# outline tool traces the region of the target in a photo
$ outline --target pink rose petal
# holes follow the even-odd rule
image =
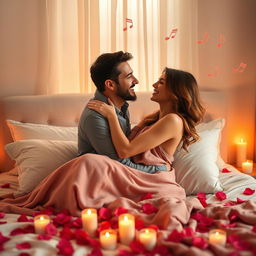
[[[124,213],[127,213],[129,211],[125,208],[119,207],[115,209],[114,214],[116,216],[118,216]]]
[[[221,201],[225,200],[226,198],[226,194],[223,192],[216,192],[215,195],[215,197]]]
[[[224,168],[220,171],[223,173],[230,173],[232,171],[230,171],[226,168]]]
[[[246,188],[243,192],[244,195],[251,195],[255,193],[255,190],[249,189],[251,188]]]
[[[204,250],[205,249],[209,246],[209,245],[206,239],[202,237],[193,237],[192,241],[193,245],[194,246]]]
[[[22,242],[24,243],[16,244],[16,248],[20,250],[26,249],[30,249],[31,247],[30,243],[26,242]]]
[[[141,201],[148,199],[152,199],[153,198],[152,193],[148,193],[146,194],[140,198],[140,202]]]
[[[103,207],[101,209],[100,207],[99,214],[99,218],[103,220],[107,220],[111,219],[112,215],[112,213],[110,209]]]
[[[74,251],[72,244],[68,241],[64,239],[62,239],[58,242],[57,247],[59,250],[58,254],[59,253],[61,255],[65,256],[69,256],[73,255]]]
[[[153,205],[149,203],[146,203],[142,205],[142,212],[146,214],[150,214],[155,213],[158,211],[158,208],[157,208]]]

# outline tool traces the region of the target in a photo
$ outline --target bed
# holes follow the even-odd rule
[[[203,204],[207,205],[205,210],[210,209],[212,204],[219,204],[220,210],[224,207],[234,207],[243,205],[242,209],[237,210],[241,217],[234,216],[234,220],[228,224],[223,219],[220,226],[220,220],[216,220],[217,226],[226,230],[227,234],[232,234],[225,248],[212,245],[204,248],[205,244],[198,242],[183,242],[187,239],[174,241],[166,229],[158,232],[169,239],[165,240],[157,253],[161,255],[228,255],[237,251],[240,253],[231,255],[256,255],[256,196],[255,192],[256,186],[256,179],[239,171],[227,163],[227,145],[225,121],[228,120],[225,101],[225,93],[221,91],[201,91],[201,96],[207,110],[204,122],[197,127],[201,140],[193,146],[189,154],[185,155],[181,150],[177,150],[174,157],[174,165],[176,172],[177,182],[184,187],[188,198],[199,198]],[[77,147],[76,142],[77,126],[80,115],[87,101],[91,98],[93,94],[60,94],[62,95],[16,96],[1,99],[0,105],[0,197],[8,193],[13,193],[17,196],[29,192],[46,176],[58,167],[76,156]],[[114,255],[135,255],[136,249],[121,245],[114,251],[100,249],[90,245],[78,245],[74,239],[70,242],[74,252],[68,252],[59,246],[60,238],[58,234],[52,235],[49,240],[44,239],[40,240],[32,231],[24,231],[24,227],[31,225],[31,217],[21,216],[16,214],[0,212],[0,255],[53,255],[57,254],[66,255]],[[130,104],[131,124],[135,125],[142,117],[157,108],[156,104],[150,101],[150,92],[137,92],[138,100]],[[209,233],[201,230],[198,234],[207,241]],[[195,218],[189,222],[193,227]],[[168,253],[162,249],[168,247]],[[248,221],[245,216],[250,216]],[[239,230],[240,225],[244,230]],[[243,242],[238,242],[238,237]]]

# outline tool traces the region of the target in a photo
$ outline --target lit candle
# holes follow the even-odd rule
[[[247,161],[242,163],[242,169],[244,173],[251,173],[253,170],[253,162],[248,160]]]
[[[83,228],[89,235],[94,236],[95,236],[98,225],[97,216],[97,210],[92,208],[87,208],[89,209],[84,209],[82,212],[82,218]]]
[[[242,167],[242,161],[243,163],[246,159],[247,148],[247,144],[243,139],[239,139],[241,140],[237,143],[236,152],[236,163],[237,167]]]
[[[107,229],[100,232],[100,243],[102,248],[108,250],[112,250],[116,249],[117,241],[117,234],[115,230],[109,229]]]
[[[36,216],[35,216],[34,220],[34,224],[35,232],[38,234],[43,234],[45,233],[45,229],[46,227],[50,222],[50,217],[47,215],[38,215]]]
[[[216,245],[220,245],[224,246],[226,243],[226,232],[224,230],[218,229],[212,229],[214,230],[210,230],[209,235],[209,243]]]
[[[129,245],[130,242],[134,239],[135,235],[135,223],[134,216],[130,214],[121,214],[119,217],[119,233],[120,241],[122,244]]]
[[[140,230],[139,235],[139,241],[144,245],[145,249],[149,250],[150,251],[155,247],[157,240],[157,234],[155,229],[147,228]]]

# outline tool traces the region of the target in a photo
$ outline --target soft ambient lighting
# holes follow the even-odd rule
[[[107,229],[100,232],[100,243],[102,248],[108,250],[112,250],[116,249],[117,241],[117,235],[116,231],[111,229]]]
[[[242,167],[242,163],[246,161],[247,147],[247,142],[242,138],[237,142],[236,147],[236,163],[237,167]]]
[[[45,229],[46,227],[50,222],[50,217],[47,215],[38,215],[36,216],[35,216],[34,220],[34,224],[35,232],[38,234],[43,234],[45,233]]]
[[[95,236],[98,225],[97,214],[97,210],[92,208],[88,208],[83,210],[81,215],[82,218],[83,228],[89,235],[94,236]]]
[[[224,230],[218,229],[212,229],[214,230],[210,230],[209,235],[209,243],[215,245],[220,245],[225,246],[226,242],[226,232]]]
[[[253,162],[248,160],[247,161],[242,163],[242,169],[244,173],[251,173],[253,170]]]
[[[145,249],[149,250],[150,252],[155,247],[157,240],[157,233],[155,229],[147,228],[143,229],[141,229],[139,233],[139,241],[144,245]]]
[[[123,244],[128,245],[135,237],[135,223],[134,216],[130,214],[125,213],[120,215],[118,220],[119,224],[119,232],[120,242]]]

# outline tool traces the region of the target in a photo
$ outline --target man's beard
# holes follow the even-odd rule
[[[136,94],[132,95],[130,94],[129,89],[125,90],[121,88],[120,84],[118,84],[117,87],[117,94],[116,92],[117,96],[118,96],[124,100],[126,100],[135,101],[137,98]]]

